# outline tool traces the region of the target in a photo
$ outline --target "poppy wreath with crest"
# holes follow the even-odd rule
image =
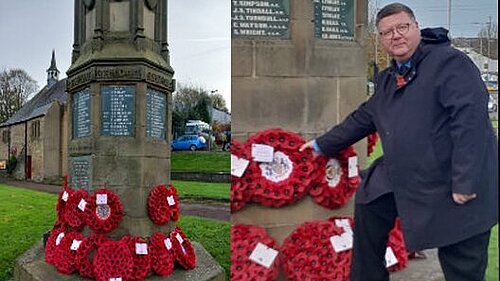
[[[66,223],[64,216],[64,211],[67,205],[69,198],[73,192],[73,191],[68,185],[67,180],[67,176],[65,176],[64,179],[64,183],[62,191],[59,193],[57,202],[56,206],[57,220],[62,223]]]
[[[172,243],[175,260],[185,269],[190,270],[195,268],[196,264],[196,257],[194,249],[191,243],[187,237],[181,229],[177,226],[170,234],[170,239]]]
[[[253,144],[260,144],[274,147],[274,154],[273,161],[269,163],[263,163],[252,161],[249,165],[248,172],[253,174],[252,186],[253,192],[252,201],[268,207],[279,207],[292,204],[296,202],[304,196],[308,191],[311,180],[311,175],[315,167],[312,158],[312,150],[309,148],[299,153],[299,147],[306,142],[301,137],[301,136],[293,132],[286,131],[278,128],[279,129],[269,129],[255,134],[249,138],[245,144],[247,150],[252,151]]]
[[[170,238],[160,232],[155,232],[150,238],[149,243],[149,247],[151,251],[151,267],[155,273],[161,276],[168,276],[173,273],[174,265],[174,261],[175,261],[172,242]]]
[[[54,261],[54,265],[58,272],[65,274],[71,274],[77,270],[77,265],[75,261],[76,254],[78,249],[71,249],[74,241],[83,241],[84,237],[80,232],[74,232],[70,232],[66,233],[62,239],[60,240],[60,244],[55,248]]]
[[[348,159],[357,155],[352,146],[351,146],[340,152],[335,158],[331,158],[324,156],[318,156],[315,160],[317,164],[318,168],[315,173],[314,179],[309,190],[309,194],[316,203],[324,207],[331,209],[335,209],[344,205],[354,194],[360,182],[359,171],[358,175],[348,178]]]
[[[104,234],[92,234],[88,237],[84,238],[77,251],[75,258],[75,262],[78,270],[81,276],[88,278],[95,278],[93,263],[94,256],[98,249],[100,245],[110,240]]]
[[[171,220],[177,221],[179,217],[179,202],[176,188],[170,184],[168,189],[165,185],[159,185],[155,187],[150,191],[147,204],[148,208],[148,214],[150,218],[155,224],[159,225],[163,225]],[[174,204],[169,203],[169,197]]]
[[[278,247],[276,242],[273,238],[269,236],[265,229],[254,225],[236,224],[231,226],[231,234],[230,238],[231,252],[231,276],[230,280],[256,280],[271,281],[276,279],[278,274],[278,259],[274,260],[269,268],[255,262],[249,258],[253,251],[259,243],[263,244],[267,247],[277,249]]]
[[[88,207],[90,200],[90,196],[86,191],[82,189],[78,189],[72,193],[67,202],[63,213],[64,221],[68,223],[69,225],[77,230],[81,231],[85,225],[86,219],[85,211]],[[78,208],[83,199],[86,204],[84,209]]]
[[[60,240],[62,239],[58,239],[58,237],[62,232],[64,236],[68,231],[68,227],[64,224],[58,221],[53,227],[47,240],[44,251],[45,253],[45,261],[50,264],[54,264],[54,257],[56,248],[60,245]]]
[[[129,280],[132,281],[142,281],[147,277],[151,270],[151,255],[149,250],[149,246],[147,242],[144,238],[140,237],[136,237],[127,235],[122,237],[121,240],[128,245],[128,246],[133,258],[133,266],[131,276]],[[147,251],[143,253],[138,253],[136,250],[136,244],[145,244]]]
[[[387,269],[392,272],[397,271],[403,270],[407,266],[408,262],[408,257],[409,253],[407,250],[406,245],[404,241],[403,234],[401,228],[401,223],[399,218],[396,218],[395,224],[393,228],[389,234],[389,239],[387,245],[389,247],[391,247],[398,262],[394,265]]]
[[[243,173],[242,177],[238,177],[231,175],[231,187],[230,204],[230,208],[231,212],[235,212],[245,207],[246,203],[250,201],[252,197],[253,193],[252,186],[252,174],[247,171]],[[239,158],[242,158],[251,161],[251,155],[250,151],[246,150],[244,145],[232,138],[231,143],[231,154]]]
[[[133,268],[133,258],[128,246],[124,241],[114,241],[110,240],[100,245],[97,251],[98,252],[94,255],[93,264],[96,281],[108,281],[112,278],[122,278],[122,280],[130,280]]]
[[[100,233],[102,234],[111,232],[118,227],[122,220],[123,214],[123,206],[118,196],[111,190],[102,188],[103,189],[96,189],[91,197],[86,209],[86,222],[90,229],[96,233]],[[104,195],[106,199],[104,204],[98,204],[97,199]]]
[[[280,261],[284,273],[288,280],[295,281],[299,280],[304,281],[320,280],[339,281],[349,280],[351,257],[351,251],[342,251],[337,253],[333,247],[329,237],[341,235],[345,230],[337,226],[333,221],[326,221],[313,221],[302,224],[285,239],[280,250]]]
[[[378,140],[378,136],[376,132],[373,133],[367,136],[367,156],[370,156],[373,152]]]

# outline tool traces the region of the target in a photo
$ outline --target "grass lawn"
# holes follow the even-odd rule
[[[55,219],[55,207],[57,196],[55,195],[0,184],[0,280],[8,280],[12,278],[15,259],[27,250],[42,237],[42,234],[51,229]],[[190,239],[200,242],[205,248],[224,268],[229,278],[229,272],[230,251],[229,242],[230,224],[208,219],[186,216],[182,216],[178,223]]]
[[[229,173],[230,169],[230,152],[210,151],[197,151],[193,152],[189,151],[173,151],[171,155],[171,164],[172,172],[222,172]]]
[[[211,183],[188,181],[179,181],[173,180],[172,183],[177,189],[180,198],[195,199],[212,199],[216,200],[229,201],[230,195],[230,183]]]

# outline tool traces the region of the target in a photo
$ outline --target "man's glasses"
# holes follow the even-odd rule
[[[395,33],[396,32],[397,32],[401,35],[406,35],[404,34],[408,33],[411,23],[403,23],[405,24],[400,24],[388,30],[379,32],[379,34],[383,40],[388,40],[392,39]]]

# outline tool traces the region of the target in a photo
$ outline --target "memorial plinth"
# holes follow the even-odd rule
[[[172,110],[172,93],[175,89],[174,72],[170,65],[167,37],[167,0],[129,0],[117,1],[95,0],[75,0],[75,22],[72,64],[67,72],[66,90],[69,96],[66,113],[68,117],[68,152],[69,186],[73,189],[82,188],[91,194],[98,189],[105,188],[117,194],[123,206],[123,218],[118,228],[106,234],[109,238],[117,240],[126,235],[142,237],[147,240],[154,232],[161,232],[168,235],[177,225],[172,220],[160,226],[153,223],[148,216],[148,197],[151,189],[161,184],[166,185],[170,184],[170,150]],[[194,271],[176,270],[168,280],[225,280],[224,270],[203,250],[201,244],[196,244],[196,253],[202,255]],[[47,273],[55,270],[40,257],[40,244],[33,251],[38,256],[25,264],[21,258],[16,269],[16,280],[84,280],[76,276],[64,277]],[[92,232],[87,227],[81,232],[87,236]],[[163,280],[168,278],[153,277],[147,280]]]

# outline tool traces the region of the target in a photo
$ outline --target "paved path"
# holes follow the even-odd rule
[[[199,202],[195,203],[191,202],[183,202],[181,199],[181,214],[183,215],[196,216],[208,218],[225,221],[230,221],[230,209],[228,203],[203,203]],[[61,190],[60,186],[37,183],[29,181],[20,181],[8,179],[0,179],[0,183],[4,183],[11,186],[26,188],[39,191],[46,192],[54,194],[58,194]]]

